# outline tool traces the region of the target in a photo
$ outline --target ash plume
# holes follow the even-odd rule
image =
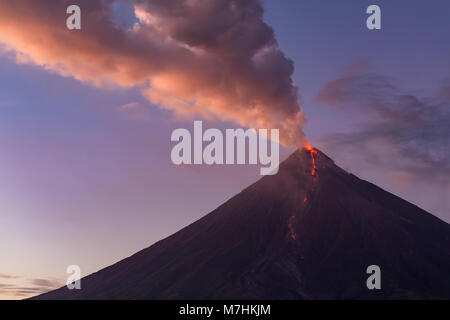
[[[86,0],[76,1],[82,11],[82,30],[67,30],[65,22],[67,18],[66,9],[72,2],[45,0],[39,1],[29,0],[1,1],[0,3],[0,42],[4,51],[14,55],[17,62],[35,65],[52,72],[98,86],[142,87],[142,93],[151,103],[172,111],[179,116],[200,116],[206,119],[219,119],[254,128],[280,128],[280,142],[285,145],[301,145],[305,139],[302,129],[306,119],[298,104],[298,89],[292,84],[293,63],[280,51],[272,29],[263,20],[263,8],[259,0],[127,0],[121,1],[134,8],[135,21],[131,27],[118,26],[114,21],[113,7],[118,1]]]

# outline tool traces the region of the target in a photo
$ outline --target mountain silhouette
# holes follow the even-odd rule
[[[81,290],[70,290],[64,287],[36,297],[34,299],[432,299],[450,299],[450,225],[412,204],[386,191],[343,170],[318,149],[308,148],[296,151],[280,165],[279,174],[264,177],[235,196],[207,215],[176,233],[117,263],[81,279]],[[381,289],[369,290],[366,284],[369,275],[365,272],[370,265],[379,265],[381,272]]]

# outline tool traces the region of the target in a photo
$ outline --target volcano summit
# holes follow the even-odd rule
[[[36,297],[38,299],[297,299],[369,299],[450,298],[450,225],[419,208],[341,169],[329,158],[318,149],[308,148],[297,151],[281,164],[277,175],[264,177],[238,194],[209,214],[169,237],[115,264],[83,278],[81,290],[69,290],[65,287]],[[368,290],[366,268],[375,264],[381,268],[381,290]]]

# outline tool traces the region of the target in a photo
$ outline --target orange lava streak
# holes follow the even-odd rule
[[[316,180],[315,176],[317,168],[315,161],[315,155],[319,155],[319,153],[312,147],[306,142],[305,145],[305,149],[310,153],[311,157],[312,165],[311,174],[314,178],[313,179],[314,183]],[[297,236],[297,235],[294,229],[294,220],[296,219],[297,213],[295,212],[289,217],[288,224],[289,231],[288,235],[292,240],[296,240]],[[303,203],[307,204],[308,200],[308,196],[306,194],[303,199]],[[312,187],[309,194],[311,194],[315,191]]]
[[[314,148],[310,146],[308,142],[306,142],[305,145],[305,149],[309,151],[311,155],[312,162],[312,166],[311,175],[314,176],[316,172],[317,167],[316,167],[314,155],[317,155],[318,153]]]

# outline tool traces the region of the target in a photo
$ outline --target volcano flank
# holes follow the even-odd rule
[[[277,175],[264,177],[235,196],[207,215],[176,233],[115,264],[83,278],[81,282],[81,290],[70,290],[65,287],[36,297],[34,299],[381,299],[450,298],[450,225],[412,204],[339,168],[334,162],[319,150],[309,147],[295,152],[281,164]],[[381,290],[369,290],[365,284],[369,275],[365,271],[369,265],[378,265],[381,270]]]

